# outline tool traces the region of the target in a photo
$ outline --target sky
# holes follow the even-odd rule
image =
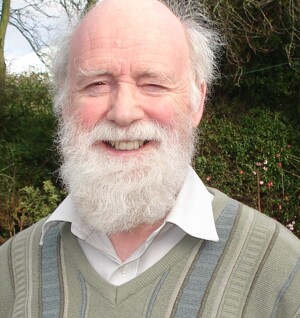
[[[28,43],[25,38],[21,35],[17,29],[9,25],[8,28],[5,41],[5,55],[7,67],[9,73],[19,73],[27,71],[33,68],[37,71],[44,71],[45,69],[43,64],[33,51]]]
[[[27,71],[33,68],[37,71],[44,71],[47,69],[34,52],[27,41],[16,28],[9,24],[7,30],[5,41],[5,56],[7,67],[9,73],[19,73]],[[66,24],[66,16],[56,5],[52,4],[52,7],[49,3],[46,8],[40,8],[44,11],[51,17],[45,19],[45,16],[36,11],[32,11],[32,14],[29,14],[29,20],[25,14],[22,18],[26,23],[31,24],[36,20],[43,25],[47,25],[54,30],[50,33],[50,37],[54,39],[58,32],[62,32],[63,28]],[[29,0],[26,2],[23,0],[11,1],[11,9],[18,9],[28,7]],[[49,39],[49,36],[44,29],[39,29],[44,39]]]

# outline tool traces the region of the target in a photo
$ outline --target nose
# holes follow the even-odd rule
[[[111,99],[111,103],[109,111],[107,113],[107,119],[116,123],[121,126],[125,126],[129,125],[134,122],[140,120],[144,117],[144,112],[141,106],[135,89],[134,84],[128,83],[124,83],[119,85]]]

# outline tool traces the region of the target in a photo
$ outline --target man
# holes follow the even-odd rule
[[[60,119],[59,142],[63,160],[60,174],[70,194],[51,216],[19,234],[2,247],[0,273],[1,317],[253,317],[300,317],[300,244],[298,239],[282,226],[265,216],[231,199],[214,189],[206,189],[190,166],[195,140],[195,130],[201,119],[207,86],[213,78],[216,54],[220,41],[216,33],[208,28],[207,21],[195,7],[184,4],[172,5],[173,1],[141,0],[106,0],[94,7],[81,21],[63,43],[56,59],[54,71],[55,93],[55,109]]]

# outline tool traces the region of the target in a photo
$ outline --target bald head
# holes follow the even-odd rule
[[[178,31],[183,28],[179,20],[162,2],[155,0],[133,0],[129,1],[119,0],[106,0],[100,3],[99,3],[91,10],[86,15],[81,23],[82,26],[90,20],[100,22],[103,27],[111,23],[125,28],[138,27],[150,27],[158,24],[161,27],[168,27],[169,30]],[[173,36],[173,34],[169,34],[169,36]]]
[[[70,70],[77,68],[89,69],[91,61],[100,53],[94,44],[100,41],[103,49],[108,53],[114,47],[124,51],[127,59],[138,50],[147,50],[148,56],[152,54],[149,46],[162,48],[172,54],[172,59],[183,60],[189,65],[192,74],[190,83],[193,87],[192,102],[197,107],[199,96],[199,86],[203,84],[209,84],[214,77],[215,73],[216,54],[221,44],[218,34],[213,30],[208,28],[208,20],[202,13],[201,5],[195,1],[192,5],[171,0],[133,0],[129,1],[121,0],[104,0],[89,11],[76,27],[69,34],[66,38],[62,40],[55,58],[53,71],[55,98],[55,109],[59,116],[63,107],[69,97],[69,86]],[[91,53],[88,60],[84,53],[88,47]],[[112,54],[108,59],[113,60]]]
[[[126,58],[140,50],[147,50],[151,55],[151,47],[160,47],[164,50],[173,53],[169,56],[173,59],[182,59],[189,60],[188,45],[184,29],[181,23],[175,15],[164,5],[160,2],[155,0],[135,0],[131,1],[113,0],[107,0],[97,5],[87,14],[74,33],[72,37],[70,52],[71,60],[75,61],[76,66],[84,67],[88,67],[88,58],[92,55],[94,57],[99,56],[99,50],[112,52],[111,58],[113,58],[113,54],[112,50],[116,48],[124,51]],[[90,50],[89,57],[85,53]]]

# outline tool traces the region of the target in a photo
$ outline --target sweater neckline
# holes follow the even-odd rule
[[[161,278],[161,276],[183,259],[194,249],[198,251],[204,241],[187,235],[168,253],[159,261],[144,272],[139,275],[135,278],[121,285],[116,286],[103,279],[92,267],[81,249],[77,240],[71,232],[69,223],[64,223],[61,232],[62,241],[65,257],[70,260],[82,276],[86,282],[96,289],[99,294],[113,304],[117,305],[129,297],[137,292],[142,288]]]
[[[178,244],[159,261],[144,272],[139,275],[135,278],[121,285],[116,286],[108,282],[99,275],[93,268],[88,261],[81,248],[76,238],[71,232],[69,223],[63,223],[61,234],[65,257],[73,264],[86,281],[88,283],[94,288],[106,299],[113,304],[118,304],[137,292],[142,288],[161,278],[161,276],[177,264],[181,260],[185,258],[193,249],[197,252],[202,245],[203,240],[191,236],[187,234]],[[208,187],[209,191],[214,194],[213,206],[214,218],[216,220],[226,204],[228,197],[219,191]]]

